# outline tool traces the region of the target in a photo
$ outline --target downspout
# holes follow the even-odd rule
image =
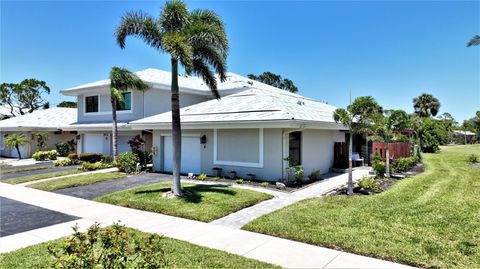
[[[285,178],[285,168],[286,170],[285,163],[285,158],[289,157],[287,156],[285,156],[286,150],[285,146],[286,142],[285,139],[286,139],[285,135],[293,132],[302,131],[306,129],[306,125],[305,124],[301,124],[298,129],[288,130],[288,131],[284,129],[282,131],[282,175],[284,180]],[[303,137],[302,135],[302,139],[303,141]],[[303,142],[302,145],[303,147]]]

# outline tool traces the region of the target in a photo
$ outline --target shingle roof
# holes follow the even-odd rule
[[[29,114],[24,115],[11,118],[0,121],[0,130],[34,130],[53,130],[58,129],[62,126],[68,125],[77,121],[77,108],[64,108],[56,107],[48,109],[35,111]]]
[[[272,87],[268,88],[261,88],[263,89],[254,88],[224,97],[219,100],[212,100],[186,107],[181,109],[180,113],[182,123],[223,122],[227,122],[231,123],[249,121],[275,121],[296,120],[316,122],[334,123],[333,116],[333,112],[336,107],[308,98]],[[171,112],[167,112],[131,122],[132,125],[139,124],[143,124],[166,123],[171,122]]]
[[[219,92],[253,87],[262,88],[272,88],[271,86],[255,81],[249,79],[245,77],[228,72],[226,81],[218,84],[218,88]],[[170,87],[171,83],[171,72],[161,70],[153,68],[150,68],[136,72],[135,73],[144,81],[151,84],[153,87],[158,86]],[[195,91],[201,93],[207,93],[211,92],[201,78],[195,76],[179,75],[179,83],[180,91],[187,90]],[[108,86],[110,85],[110,80],[108,79],[98,81],[94,82],[63,90],[61,92],[65,94],[71,94],[80,90],[97,87]]]

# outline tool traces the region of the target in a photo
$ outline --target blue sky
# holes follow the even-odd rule
[[[442,102],[441,113],[450,112],[459,121],[473,116],[475,111],[480,109],[480,47],[465,48],[467,41],[476,34],[480,34],[480,2],[440,1],[358,1],[352,2],[300,1],[187,1],[188,7],[213,9],[223,17],[231,44],[230,54],[228,59],[229,71],[244,75],[271,71],[293,80],[300,90],[300,94],[318,99],[343,108],[348,104],[350,87],[353,96],[372,95],[386,108],[412,110],[412,98],[424,92],[433,93]],[[168,56],[159,53],[134,38],[127,39],[127,48],[123,51],[116,45],[113,33],[123,13],[132,10],[142,10],[154,15],[158,14],[163,1],[33,1],[1,1],[1,82],[18,82],[27,77],[32,77],[46,81],[53,91],[49,99],[53,104],[70,99],[59,94],[59,90],[106,78],[112,65],[123,66],[135,71],[151,67],[170,70]]]

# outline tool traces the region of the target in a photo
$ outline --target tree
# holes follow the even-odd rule
[[[134,89],[142,91],[148,89],[149,86],[144,82],[135,74],[128,70],[124,68],[116,67],[112,67],[110,74],[110,91],[112,110],[112,154],[113,160],[116,160],[116,156],[118,155],[118,146],[117,139],[118,135],[117,120],[117,107],[120,103],[124,101],[122,93],[127,91],[130,89]]]
[[[28,144],[29,142],[29,140],[22,135],[24,134],[11,134],[6,137],[4,142],[6,147],[10,150],[17,149],[18,159],[19,159],[23,158],[21,157],[20,146],[24,146]]]
[[[73,108],[77,108],[77,102],[73,101],[64,101],[60,102],[57,106],[58,107]]]
[[[189,12],[185,3],[181,1],[174,0],[166,2],[157,19],[142,12],[130,12],[122,17],[120,25],[116,31],[117,43],[121,48],[125,48],[126,36],[132,36],[139,37],[150,46],[159,51],[169,54],[171,58],[172,74],[171,91],[172,131],[173,155],[173,178],[172,191],[175,196],[182,196],[180,179],[181,163],[181,133],[179,104],[178,63],[183,66],[187,74],[199,75],[203,80],[216,98],[220,98],[217,88],[217,78],[214,73],[218,73],[218,77],[222,82],[226,80],[226,62],[229,46],[223,22],[217,14],[209,10],[195,10]]]
[[[49,108],[49,102],[43,99],[43,94],[50,94],[50,89],[47,85],[45,81],[41,81],[36,79],[24,79],[20,84],[8,83],[2,83],[0,86],[0,104],[7,104],[10,108],[11,115],[14,117],[16,116],[15,111],[16,109],[22,115],[33,112],[35,110],[42,108]]]
[[[480,35],[476,35],[467,43],[467,47],[474,46],[476,46],[480,44]]]
[[[376,121],[374,129],[376,134],[376,138],[386,144],[385,152],[386,156],[386,175],[388,179],[390,176],[390,159],[389,144],[393,141],[399,140],[404,137],[401,132],[408,128],[410,120],[409,115],[405,111],[401,110],[385,110],[383,114],[378,114],[375,120]]]
[[[38,150],[45,150],[47,146],[47,141],[49,136],[48,132],[37,132],[33,134],[33,138],[34,138],[37,144],[36,145]]]
[[[416,114],[421,117],[424,118],[432,116],[436,116],[439,111],[440,108],[440,104],[439,100],[432,95],[431,94],[423,93],[423,94],[413,99],[413,103],[414,109]]]
[[[349,162],[348,195],[352,195],[353,193],[352,157],[353,134],[362,133],[372,130],[374,119],[382,112],[382,108],[372,96],[365,96],[356,98],[353,103],[349,105],[346,109],[339,108],[334,111],[333,116],[335,122],[344,124],[350,130],[349,141]]]
[[[252,74],[248,74],[247,77],[253,80],[254,80],[282,89],[293,93],[297,93],[298,92],[298,88],[294,85],[293,81],[290,80],[286,78],[282,78],[280,75],[272,73],[267,71],[257,76]]]
[[[427,152],[431,153],[436,152],[440,149],[439,146],[448,143],[448,134],[447,130],[441,121],[431,118],[425,118],[421,122],[421,124],[418,128],[418,133],[422,152]]]

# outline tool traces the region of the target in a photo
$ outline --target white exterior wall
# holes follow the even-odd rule
[[[4,136],[8,134],[21,133],[30,141],[28,145],[20,147],[22,158],[30,158],[38,149],[36,145],[37,143],[35,139],[32,139],[32,134],[36,132],[1,132],[1,135]],[[68,140],[75,139],[76,134],[71,134],[67,132],[56,134],[50,131],[45,133],[48,133],[47,144],[46,148],[43,150],[52,150],[56,149],[55,144],[62,142],[67,142]],[[10,150],[2,145],[0,145],[0,154],[1,156],[17,158],[18,156],[16,149]]]
[[[342,135],[344,141],[344,133],[334,130],[302,130],[302,145],[301,149],[302,159],[302,165],[305,171],[305,176],[308,176],[312,172],[319,169],[321,173],[328,173],[333,164],[334,158],[334,142],[341,142]]]
[[[101,132],[80,132],[81,139],[77,147],[78,147],[77,153],[80,154],[80,153],[89,152],[100,153],[104,155],[112,155],[112,149],[111,132],[107,131]],[[117,143],[118,147],[118,153],[122,153],[128,151],[130,151],[130,147],[127,142],[132,138],[137,135],[141,135],[141,131],[119,131]]]

